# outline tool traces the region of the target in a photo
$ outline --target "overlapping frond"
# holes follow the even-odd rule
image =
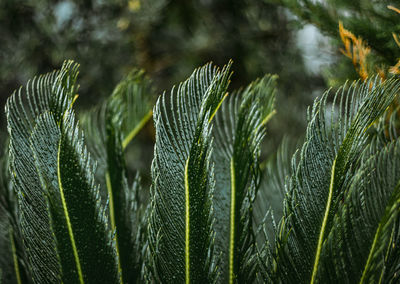
[[[128,205],[127,211],[133,213],[131,224],[134,229],[132,238],[134,243],[133,268],[131,266],[131,275],[135,277],[130,278],[132,282],[141,283],[147,280],[145,277],[145,265],[147,248],[148,244],[147,239],[148,215],[150,208],[150,203],[144,203],[140,197],[140,195],[145,188],[143,188],[140,174],[138,172],[135,177],[128,195]],[[132,269],[135,273],[133,275]],[[125,281],[129,283],[131,282]]]
[[[284,222],[282,205],[287,192],[286,184],[291,174],[291,159],[294,152],[295,154],[295,144],[286,137],[284,137],[277,151],[266,161],[264,170],[262,170],[262,181],[255,200],[253,208],[253,218],[257,228],[256,235],[257,244],[259,249],[259,261],[260,269],[259,278],[265,278],[267,283],[272,281],[269,277],[268,272],[274,265],[274,260],[269,251],[271,245],[275,242],[276,238],[279,234],[278,230],[279,222]]]
[[[38,77],[29,82],[24,91],[22,88],[7,100],[6,110],[10,140],[10,168],[12,181],[18,198],[21,232],[28,256],[29,265],[31,269],[33,280],[37,282],[57,282],[60,274],[60,268],[58,264],[54,239],[49,229],[50,223],[47,207],[38,175],[36,173],[33,151],[30,146],[29,139],[34,127],[36,117],[43,113],[48,111],[53,113],[56,120],[60,120],[62,113],[72,102],[73,87],[77,74],[77,67],[68,62],[61,70]],[[42,265],[42,259],[48,259],[47,265]]]
[[[45,193],[48,200],[52,229],[56,238],[57,251],[60,259],[62,271],[62,278],[64,282],[84,282],[89,281],[114,283],[118,282],[118,276],[115,258],[115,250],[111,238],[111,232],[107,227],[107,219],[100,204],[99,189],[95,186],[93,176],[94,166],[86,149],[75,122],[73,113],[69,111],[64,114],[61,130],[47,112],[40,116],[31,137],[31,144],[34,151],[36,167]],[[101,270],[96,269],[96,265],[101,265]]]
[[[113,120],[111,111],[107,114],[105,123],[106,131],[107,171],[105,175],[106,181],[106,185],[109,197],[109,207],[111,226],[116,233],[117,246],[120,270],[122,270],[123,282],[130,283],[137,281],[140,277],[140,268],[134,260],[139,253],[139,248],[135,246],[135,234],[138,224],[136,218],[137,211],[133,211],[133,203],[137,201],[137,196],[133,196],[133,193],[129,187],[126,175],[126,169],[122,146],[121,134],[120,130]]]
[[[385,256],[385,261],[383,269],[380,279],[382,283],[395,283],[400,281],[400,222],[399,217],[395,222],[392,232],[390,241],[387,252]]]
[[[257,260],[253,224],[252,207],[260,181],[259,163],[260,143],[264,135],[264,125],[274,113],[275,85],[275,76],[266,75],[265,77],[252,83],[244,90],[233,93],[222,106],[220,111],[217,115],[214,132],[216,149],[214,156],[216,167],[216,188],[215,192],[216,224],[216,241],[217,253],[222,253],[222,279],[231,283],[251,283],[255,279],[257,268]]]
[[[275,243],[270,249],[274,264],[268,274],[268,279],[274,282],[293,283],[316,282],[321,268],[324,262],[322,251],[323,246],[334,224],[333,219],[348,189],[354,175],[360,165],[362,154],[367,145],[367,130],[383,113],[393,100],[399,89],[399,82],[395,80],[389,80],[383,83],[376,79],[361,83],[353,83],[347,90],[344,86],[334,98],[331,112],[325,110],[329,92],[325,93],[321,98],[316,100],[309,116],[306,140],[301,150],[299,163],[294,157],[293,164],[293,172],[288,187],[288,195],[285,201],[284,216],[280,224],[279,234]],[[339,109],[335,111],[335,101],[339,101]]]
[[[400,211],[400,141],[395,141],[384,147],[365,162],[357,172],[333,220],[333,226],[322,249],[321,258],[324,262],[318,274],[319,279],[335,279],[339,282],[381,283],[385,274],[392,274],[385,271],[387,267],[394,264],[388,257],[390,251],[396,249],[397,244],[393,245],[392,240],[396,238]],[[386,278],[396,276],[393,274]]]
[[[21,224],[21,233],[27,253],[33,279],[36,283],[75,282],[83,283],[87,281],[115,283],[119,281],[115,255],[115,250],[107,224],[107,219],[101,206],[99,191],[95,185],[93,176],[94,166],[85,147],[71,108],[74,101],[75,85],[78,65],[67,61],[61,70],[39,77],[28,84],[25,90],[20,89],[18,93],[11,96],[7,103],[6,109],[10,139],[10,164],[13,186],[17,194]]]
[[[222,102],[229,82],[229,72],[230,64],[221,71],[209,64],[197,70],[184,82],[172,90],[170,96],[164,95],[159,98],[154,110],[154,121],[156,129],[156,141],[152,171],[153,184],[152,189],[152,201],[149,222],[149,245],[150,269],[154,280],[166,283],[209,283],[215,281],[215,268],[213,248],[213,241],[214,235],[212,229],[213,215],[211,210],[212,194],[214,186],[213,168],[210,162],[211,146],[211,129],[210,122],[216,111]]]
[[[0,257],[0,268],[2,271],[2,279],[4,283],[12,282],[13,283],[30,283],[29,272],[26,259],[26,253],[23,247],[18,220],[18,206],[16,197],[12,185],[8,169],[8,153],[3,153],[3,157],[0,157],[0,249],[3,253]]]
[[[123,281],[129,283],[136,282],[140,277],[142,259],[136,257],[141,255],[140,248],[143,244],[139,242],[138,235],[142,213],[132,208],[137,206],[138,196],[128,185],[124,155],[124,149],[135,136],[140,131],[151,116],[152,112],[150,104],[152,97],[152,89],[149,81],[144,75],[143,71],[134,70],[119,83],[110,97],[100,105],[92,109],[84,118],[84,127],[90,138],[90,148],[100,165],[100,169],[97,170],[97,177],[99,181],[107,190],[109,198],[109,206],[111,229],[116,232],[116,241],[119,264],[119,268],[122,272]]]
[[[271,210],[271,215],[273,215],[274,219],[279,221],[283,214],[283,210],[282,206],[286,190],[285,185],[290,174],[292,156],[295,152],[294,143],[290,141],[288,137],[284,137],[279,147],[275,153],[265,161],[265,167],[262,171],[262,179],[259,190],[258,190],[254,205],[254,219],[257,225],[263,224],[267,210]]]
[[[94,157],[99,163],[99,168],[97,173],[104,178],[107,166],[107,151],[106,147],[107,133],[106,134],[107,123],[113,123],[118,130],[118,134],[121,138],[122,150],[126,148],[133,139],[151,118],[154,95],[154,91],[150,80],[145,75],[144,71],[133,69],[116,87],[110,97],[83,115],[82,120],[82,124],[88,139],[89,148]]]
[[[110,99],[112,105],[117,106],[114,111],[120,113],[121,117],[122,146],[124,150],[132,140],[151,118],[152,116],[152,111],[154,95],[154,90],[151,82],[143,70],[134,69],[116,86]]]

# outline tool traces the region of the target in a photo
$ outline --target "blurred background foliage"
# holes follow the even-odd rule
[[[400,29],[400,1],[354,0],[350,1],[342,0],[325,0],[321,1],[307,0],[265,0],[287,8],[303,22],[314,24],[322,33],[331,38],[331,44],[341,51],[342,56],[338,57],[334,65],[324,71],[325,78],[329,86],[337,86],[346,80],[360,78],[365,80],[367,76],[372,76],[377,73],[384,79],[391,76],[400,74],[400,43],[399,39]]]
[[[34,75],[50,71],[61,66],[64,59],[72,59],[80,63],[80,94],[79,105],[85,107],[92,105],[111,93],[118,81],[134,67],[143,68],[152,80],[158,94],[187,77],[195,68],[209,61],[222,65],[233,59],[235,72],[231,86],[235,88],[245,85],[269,72],[279,74],[280,98],[282,102],[277,104],[286,114],[282,117],[281,124],[289,128],[287,132],[297,136],[302,130],[304,116],[294,116],[291,122],[287,110],[290,105],[300,109],[312,99],[310,95],[315,88],[321,88],[324,84],[319,75],[306,73],[302,55],[297,43],[297,34],[293,24],[289,22],[286,10],[276,5],[256,0],[236,1],[227,0],[217,1],[206,0],[198,1],[137,0],[123,1],[94,0],[90,1],[8,0],[0,0],[0,81],[1,107],[14,89],[23,84]],[[4,116],[2,112],[1,120],[4,126]]]

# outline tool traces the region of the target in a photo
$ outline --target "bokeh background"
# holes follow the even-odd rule
[[[190,75],[194,68],[211,61],[221,66],[233,58],[235,74],[232,78],[232,88],[243,86],[266,73],[275,73],[279,75],[280,96],[284,103],[300,105],[309,103],[315,89],[324,88],[324,82],[319,71],[322,57],[328,58],[331,54],[315,53],[319,43],[315,31],[299,24],[288,10],[277,5],[257,0],[235,1],[230,0],[214,1],[209,0],[195,1],[139,0],[121,1],[96,0],[88,1],[0,0],[0,100],[2,106],[12,91],[37,74],[48,72],[60,67],[64,59],[73,59],[81,64],[79,81],[80,85],[79,106],[84,108],[93,104],[110,94],[118,81],[133,67],[143,68],[153,80],[159,94]],[[299,131],[297,123],[304,118],[300,117],[290,123],[283,122],[294,131]],[[4,112],[1,111],[1,122],[4,127]]]

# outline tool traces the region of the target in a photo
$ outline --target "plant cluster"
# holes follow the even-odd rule
[[[152,110],[152,86],[142,71],[134,70],[117,86],[111,96],[87,113],[76,115],[78,65],[68,60],[60,70],[34,78],[8,98],[6,110],[9,141],[2,159],[0,192],[1,250],[0,282],[33,283],[252,283],[256,282],[273,283],[395,283],[399,281],[400,257],[400,141],[397,134],[398,117],[387,109],[399,99],[400,81],[393,79],[382,81],[379,77],[343,85],[335,95],[328,91],[315,100],[309,111],[306,137],[291,159],[290,147],[285,142],[280,149],[276,160],[262,161],[260,144],[266,136],[267,123],[275,112],[276,75],[267,75],[238,90],[230,91],[231,63],[220,69],[208,64],[195,70],[187,80],[160,96]],[[150,189],[143,184],[137,172],[132,180],[126,168],[125,149],[152,116],[155,129],[155,140]],[[277,219],[268,198],[273,193],[284,197]]]

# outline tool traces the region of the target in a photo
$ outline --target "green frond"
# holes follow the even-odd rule
[[[285,201],[284,216],[280,224],[279,235],[276,242],[270,251],[276,263],[270,273],[269,278],[275,282],[292,283],[316,282],[321,268],[324,264],[322,249],[334,224],[333,219],[351,183],[353,176],[360,165],[362,154],[367,146],[367,130],[384,112],[393,100],[399,89],[399,82],[395,80],[389,80],[382,83],[377,79],[362,83],[353,83],[349,88],[343,87],[334,98],[331,112],[326,111],[326,104],[330,92],[325,93],[321,98],[316,100],[309,116],[306,140],[301,150],[299,163],[294,157],[293,164],[293,173],[290,179],[287,197]],[[335,101],[339,101],[339,110],[335,110]]]
[[[209,283],[215,281],[215,263],[213,249],[213,241],[214,235],[212,229],[213,215],[211,210],[212,194],[214,186],[213,168],[210,163],[211,145],[211,130],[210,121],[224,98],[229,81],[229,72],[230,64],[221,71],[209,64],[197,70],[184,82],[172,90],[170,96],[164,95],[159,98],[154,110],[154,120],[156,131],[156,141],[152,171],[153,184],[152,189],[152,201],[149,222],[149,248],[150,268],[154,281],[169,283]]]
[[[252,208],[256,193],[259,187],[260,177],[259,167],[260,143],[264,135],[264,125],[274,111],[275,87],[275,76],[266,75],[265,77],[250,84],[245,90],[236,92],[229,96],[227,100],[222,104],[220,112],[216,116],[214,133],[215,139],[215,149],[214,159],[216,171],[215,209],[216,215],[216,246],[217,252],[222,254],[222,279],[231,283],[251,283],[255,278],[257,270],[257,263],[255,241],[252,220]]]
[[[34,78],[24,89],[20,89],[9,98],[6,105],[6,111],[10,143],[9,149],[11,180],[18,199],[19,215],[21,233],[28,258],[28,265],[31,269],[32,277],[35,282],[55,282],[59,281],[60,270],[55,249],[55,241],[49,228],[50,222],[46,202],[38,175],[36,171],[33,153],[29,142],[31,134],[35,125],[35,119],[45,112],[51,112],[55,120],[60,121],[64,110],[72,103],[72,97],[75,91],[74,83],[77,75],[77,66],[71,62],[66,62],[61,70]],[[47,265],[42,265],[42,259],[48,259]]]
[[[128,212],[132,212],[134,215],[132,222],[132,227],[135,228],[133,235],[134,245],[136,249],[133,256],[134,260],[134,266],[131,270],[135,269],[136,274],[134,278],[136,282],[142,283],[146,281],[145,275],[146,257],[148,243],[147,240],[148,216],[150,208],[150,203],[148,202],[144,203],[140,197],[140,193],[142,193],[145,189],[142,185],[141,177],[138,172],[135,176],[131,189],[128,195]]]
[[[400,141],[395,141],[384,147],[365,162],[357,172],[333,220],[334,224],[324,245],[321,258],[325,261],[319,273],[320,277],[328,275],[330,279],[336,279],[340,282],[381,283],[386,267],[393,265],[387,258],[388,252],[395,249],[392,245],[393,232],[397,229],[400,211]]]
[[[268,210],[271,209],[273,215],[276,220],[280,220],[283,214],[282,204],[286,193],[286,189],[285,185],[290,174],[291,164],[291,159],[295,151],[295,144],[291,141],[289,137],[285,136],[282,141],[276,152],[271,155],[266,161],[262,163],[261,168],[264,164],[264,169],[262,169],[262,179],[259,190],[258,190],[254,205],[254,219],[256,224],[258,225],[262,224]]]
[[[255,225],[257,229],[256,234],[257,243],[260,253],[260,277],[267,278],[268,272],[273,266],[273,259],[269,253],[270,246],[274,243],[275,239],[278,234],[279,220],[281,220],[283,215],[283,210],[282,205],[287,192],[286,184],[291,174],[291,159],[294,152],[295,154],[295,143],[285,136],[276,152],[265,161],[265,167],[262,171],[262,180],[253,207],[253,217]]]
[[[8,153],[3,153],[5,154],[0,159],[0,249],[3,253],[0,257],[0,268],[2,271],[3,279],[5,283],[11,282],[14,283],[30,283],[29,278],[29,272],[26,259],[26,253],[22,244],[22,239],[20,235],[20,231],[18,219],[18,206],[16,197],[12,185],[8,169],[9,164]]]
[[[119,268],[122,272],[122,278],[124,282],[131,283],[136,282],[140,277],[140,264],[144,261],[135,257],[140,255],[140,247],[144,245],[138,242],[137,235],[141,212],[132,209],[132,202],[137,203],[138,196],[131,198],[134,194],[128,185],[124,155],[124,149],[152,115],[150,104],[153,92],[149,81],[144,75],[143,71],[134,70],[119,83],[110,97],[100,105],[95,107],[84,116],[83,126],[90,139],[90,150],[100,165],[96,173],[97,180],[106,188],[109,199],[110,224],[112,229],[116,234],[116,244],[119,263]]]
[[[69,110],[64,114],[61,130],[47,112],[39,118],[31,137],[31,142],[35,157],[36,167],[48,200],[52,227],[57,241],[57,251],[60,259],[62,270],[62,278],[64,282],[105,281],[109,283],[118,283],[118,274],[116,269],[115,250],[111,238],[111,232],[107,227],[107,219],[101,207],[98,188],[94,184],[93,174],[94,170],[93,164],[84,146],[83,141],[75,122],[73,113]],[[101,263],[101,272],[95,266]]]
[[[400,281],[400,218],[396,219],[392,230],[391,237],[385,257],[383,271],[381,271],[380,278],[381,283],[395,283]]]
[[[95,106],[91,109],[87,111],[80,114],[80,124],[85,134],[86,142],[88,149],[94,160],[98,163],[98,167],[96,169],[96,181],[100,184],[105,187],[105,174],[107,170],[107,166],[106,131],[106,117],[108,110],[106,102],[101,102],[100,104]]]
[[[400,280],[400,151],[398,107],[393,103],[400,89],[400,80],[392,79],[383,82],[376,78],[363,83],[357,82],[343,86],[334,96],[328,91],[315,101],[308,113],[307,133],[301,148],[290,158],[293,151],[288,141],[284,141],[278,152],[265,162],[265,171],[260,162],[261,143],[266,133],[266,124],[274,114],[276,76],[267,75],[228,96],[231,62],[221,70],[209,64],[195,70],[189,78],[158,99],[153,112],[150,108],[152,87],[142,71],[132,71],[115,89],[110,97],[82,117],[89,143],[85,141],[73,109],[76,100],[78,65],[68,60],[60,70],[35,78],[9,98],[6,105],[7,125],[10,140],[6,155],[0,156],[0,283],[153,283],[312,283],[396,283]],[[150,202],[145,202],[146,190],[142,189],[140,175],[136,173],[131,186],[128,182],[128,172],[125,160],[125,149],[153,114],[156,138],[151,174]],[[275,207],[283,198],[283,208]]]
[[[94,107],[89,111],[84,113],[81,118],[81,122],[88,140],[88,146],[90,151],[94,156],[95,160],[99,162],[99,168],[96,173],[100,176],[101,185],[106,183],[104,179],[107,169],[107,150],[106,143],[107,137],[106,124],[112,123],[117,130],[122,142],[122,150],[124,150],[132,140],[151,118],[152,114],[152,106],[154,95],[154,90],[151,82],[145,75],[144,71],[133,69],[116,87],[111,95],[104,101]]]
[[[279,234],[277,221],[282,220],[283,212],[282,205],[287,192],[286,183],[291,173],[291,158],[295,150],[295,144],[290,141],[288,137],[284,137],[277,151],[263,163],[265,167],[262,171],[262,180],[253,207],[253,214],[255,225],[257,226],[256,237],[259,250],[259,263],[260,269],[259,278],[264,278],[267,283],[274,282],[269,278],[270,272],[274,267],[274,260],[270,252],[271,247]]]
[[[106,173],[107,187],[109,197],[111,224],[113,230],[116,230],[116,235],[118,254],[124,282],[128,283],[137,282],[140,278],[140,264],[142,260],[137,258],[140,253],[140,249],[143,244],[138,242],[136,233],[139,231],[139,219],[140,213],[138,210],[138,195],[139,181],[137,176],[135,181],[136,189],[129,188],[126,173],[126,169],[121,138],[121,131],[113,120],[113,111],[108,111],[106,118],[106,127],[107,171]]]
[[[110,102],[114,107],[114,111],[119,112],[121,117],[122,145],[124,150],[132,140],[151,118],[152,116],[152,110],[154,95],[154,90],[151,82],[143,70],[133,69],[115,88],[110,98]]]
[[[10,164],[13,185],[17,194],[23,238],[32,272],[33,280],[38,283],[59,282],[78,282],[83,283],[88,281],[113,283],[118,282],[118,274],[115,256],[115,250],[111,237],[111,232],[107,227],[107,220],[101,205],[98,188],[94,184],[93,174],[94,167],[85,147],[71,108],[74,100],[77,65],[67,62],[61,70],[35,79],[26,87],[26,97],[21,90],[8,100],[6,108],[10,138]]]

